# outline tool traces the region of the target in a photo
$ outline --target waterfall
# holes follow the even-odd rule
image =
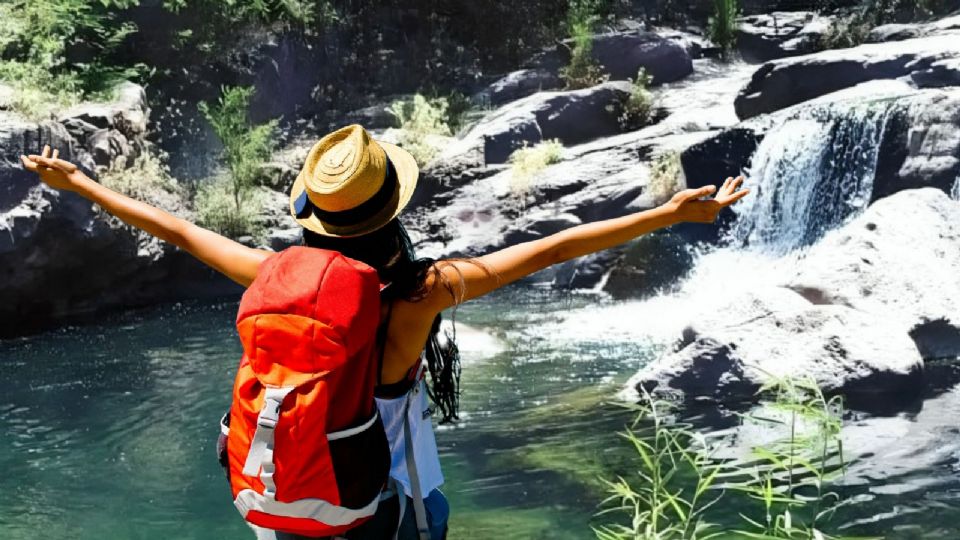
[[[738,217],[729,234],[734,243],[771,254],[780,254],[813,243],[826,232],[869,204],[878,154],[886,122],[894,108],[892,100],[853,105],[837,104],[805,109],[783,120],[769,131],[756,150],[746,174],[753,193],[733,208]]]
[[[950,195],[953,200],[960,201],[960,174],[959,174],[953,185],[951,191]]]

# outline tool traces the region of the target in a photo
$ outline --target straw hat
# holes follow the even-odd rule
[[[367,234],[385,225],[397,216],[412,196],[418,177],[418,167],[414,158],[406,151],[394,145],[373,140],[365,129],[359,125],[349,125],[325,136],[312,147],[291,189],[290,200],[291,213],[298,223],[307,229],[322,235],[343,237]]]

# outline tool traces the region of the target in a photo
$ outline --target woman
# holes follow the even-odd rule
[[[744,197],[749,190],[738,190],[743,178],[728,178],[719,189],[713,186],[684,190],[660,207],[613,219],[577,226],[550,236],[513,246],[474,259],[432,260],[414,258],[412,245],[397,217],[412,195],[419,173],[414,159],[400,147],[373,140],[361,126],[351,125],[326,135],[311,150],[291,190],[291,215],[304,229],[304,244],[335,250],[375,267],[384,283],[389,283],[382,321],[384,344],[378,403],[392,450],[391,476],[408,497],[398,497],[397,504],[387,504],[370,523],[347,537],[384,538],[394,534],[383,530],[396,527],[396,518],[402,516],[399,538],[417,538],[417,529],[429,529],[433,538],[444,537],[447,507],[438,488],[443,482],[422,384],[422,356],[426,357],[433,379],[432,397],[446,419],[456,418],[456,356],[443,353],[437,339],[439,313],[555,264],[624,243],[651,231],[682,222],[713,223],[721,209]],[[102,186],[46,146],[40,155],[20,156],[25,168],[38,174],[48,186],[80,194],[127,223],[174,244],[245,287],[256,278],[259,264],[273,252],[250,248]],[[411,411],[405,424],[402,403],[410,391],[418,394],[420,409]],[[407,470],[405,447],[414,455],[412,476]],[[273,536],[271,532],[260,530],[259,537]]]

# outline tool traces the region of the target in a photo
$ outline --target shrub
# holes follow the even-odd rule
[[[624,103],[624,109],[621,119],[621,127],[626,130],[636,129],[648,125],[652,120],[654,109],[654,97],[649,88],[652,77],[646,73],[645,68],[640,68],[636,77],[631,82],[631,91]]]
[[[411,100],[399,100],[392,103],[389,111],[396,119],[397,125],[402,131],[399,142],[421,165],[425,165],[435,157],[439,150],[431,141],[432,136],[448,136],[452,134],[449,124],[449,104],[446,98],[440,97],[429,99],[420,94],[416,94]]]
[[[563,147],[559,140],[554,139],[541,142],[532,147],[526,146],[515,151],[510,156],[509,161],[511,165],[510,189],[513,194],[522,197],[530,191],[533,181],[548,165],[562,161]]]
[[[674,151],[658,155],[653,161],[651,165],[647,189],[653,203],[659,205],[666,202],[685,185],[684,177],[679,153]]]
[[[234,191],[234,183],[230,177],[220,176],[199,186],[194,201],[198,223],[205,227],[232,238],[237,238],[249,235],[259,240],[264,232],[261,228],[258,219],[263,210],[264,202],[259,191],[252,189],[244,191],[241,195],[238,206]]]
[[[722,57],[727,58],[735,46],[736,42],[737,20],[739,13],[738,0],[714,0],[714,8],[713,13],[708,22],[707,34],[710,40],[720,48]]]
[[[559,71],[569,89],[587,88],[606,81],[607,77],[592,56],[593,29],[598,20],[599,0],[571,0],[568,11],[567,24],[573,42],[573,46],[570,51],[570,63]]]
[[[119,167],[115,164],[100,175],[99,182],[105,186],[139,200],[142,200],[176,214],[184,214],[185,210],[183,201],[187,199],[186,190],[170,175],[168,167],[159,156],[149,153],[144,153],[137,157],[132,166],[125,168]]]
[[[938,15],[946,15],[957,8],[956,2],[951,0],[862,0],[854,9],[845,15],[836,18],[821,39],[821,45],[825,48],[844,48],[856,46],[864,43],[871,30],[880,25],[891,23],[904,23],[923,19]]]

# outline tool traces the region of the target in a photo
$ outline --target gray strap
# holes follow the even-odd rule
[[[398,500],[399,510],[399,515],[397,525],[393,536],[393,540],[399,540],[399,532],[405,515],[406,507],[406,500],[407,498],[402,486],[395,480],[391,478],[391,482],[394,487]]]
[[[265,492],[273,493],[275,489],[272,482],[274,431],[278,421],[283,400],[295,387],[286,387],[284,388],[267,388],[263,404],[257,420],[257,426],[242,473],[247,476],[257,476],[262,468],[261,479],[265,484]]]
[[[404,412],[404,432],[406,465],[410,482],[417,526],[420,540],[430,540],[430,531],[427,522],[426,512],[419,478],[415,462],[414,449],[409,418],[409,411],[413,395],[420,392],[421,382],[418,380],[412,391],[408,392]]]

